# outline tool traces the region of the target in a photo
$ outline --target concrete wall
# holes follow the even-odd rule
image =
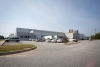
[[[72,38],[70,39],[74,38],[79,40],[79,33],[65,33],[65,34],[67,38]]]
[[[73,33],[65,33],[66,37],[69,38],[73,38]]]
[[[73,33],[73,38],[80,40],[79,39],[79,33]]]

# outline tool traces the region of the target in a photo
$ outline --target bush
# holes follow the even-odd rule
[[[69,38],[64,37],[66,38],[63,38],[64,41],[62,42],[66,43],[69,42],[68,39]]]
[[[94,39],[100,39],[100,32],[95,35],[92,35],[91,38]]]
[[[0,39],[5,39],[3,38],[5,37],[0,35]]]

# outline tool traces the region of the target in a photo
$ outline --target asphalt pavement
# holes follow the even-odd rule
[[[70,45],[65,45],[62,43],[49,43],[41,42],[25,41],[21,41],[21,43],[29,44],[33,44],[37,46],[38,48],[34,50],[27,52],[16,54],[8,55],[4,56],[0,56],[0,67],[100,67],[100,41],[98,40],[96,41],[81,41],[81,43]]]

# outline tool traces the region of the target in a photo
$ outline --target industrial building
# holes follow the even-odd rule
[[[20,38],[20,40],[29,40],[31,37],[33,39],[38,38],[42,38],[44,36],[57,36],[70,38],[74,38],[79,40],[85,38],[84,34],[79,34],[78,30],[69,29],[69,31],[67,32],[56,32],[52,31],[38,30],[34,29],[20,28],[16,28],[16,35],[15,33],[16,37]]]
[[[61,36],[62,37],[66,35],[62,32],[58,32],[48,31],[40,30],[32,29],[20,28],[16,28],[16,36],[22,40],[29,40],[29,38],[42,38],[44,36]]]
[[[78,30],[69,29],[69,31],[67,32],[65,32],[66,37],[70,39],[74,39],[72,38],[77,39],[79,40],[80,36],[79,38],[79,34]]]

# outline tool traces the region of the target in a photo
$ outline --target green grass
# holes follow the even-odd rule
[[[0,41],[2,41],[1,39]]]
[[[27,48],[34,48],[35,46],[36,45],[28,44],[19,44],[17,45],[0,45],[0,52],[7,52],[12,51],[21,50]]]

